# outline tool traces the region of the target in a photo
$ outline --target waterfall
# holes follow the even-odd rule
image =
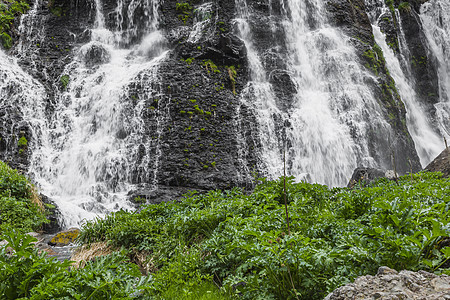
[[[430,49],[437,60],[438,64],[438,70],[440,94],[440,99],[439,103],[435,104],[437,118],[441,135],[445,137],[449,140],[450,138],[450,3],[447,1],[431,0],[421,6],[420,16],[423,24],[424,30]]]
[[[365,79],[374,76],[358,64],[358,59],[349,37],[329,25],[326,19],[325,7],[322,1],[284,1],[281,9],[283,30],[287,36],[282,46],[287,50],[287,67],[285,71],[294,83],[297,92],[292,95],[292,100],[281,103],[274,94],[265,69],[261,61],[262,55],[252,41],[253,33],[249,21],[252,17],[251,8],[245,0],[237,0],[236,5],[241,8],[238,12],[237,19],[239,34],[246,44],[251,72],[251,80],[245,90],[241,100],[253,107],[259,123],[259,134],[262,146],[261,154],[268,176],[275,177],[283,175],[283,148],[286,147],[286,157],[287,173],[294,176],[299,180],[304,179],[334,186],[347,184],[349,174],[359,165],[374,167],[382,165],[369,154],[368,131],[375,131],[386,137],[393,133],[391,127],[383,118],[381,109]],[[271,70],[270,76],[278,70]],[[272,28],[277,27],[273,24],[268,25]]]
[[[391,75],[395,81],[401,98],[405,105],[407,111],[406,116],[407,127],[415,143],[415,147],[420,159],[422,166],[425,166],[433,160],[442,150],[440,137],[433,129],[426,115],[425,111],[421,106],[413,86],[413,82],[411,82],[401,64],[391,48],[387,44],[385,38],[379,27],[373,25],[374,38],[383,51],[386,62]],[[402,43],[399,43],[401,52],[406,50],[401,47]]]
[[[91,41],[75,50],[76,55],[73,61],[67,65],[60,78],[62,91],[56,93],[56,102],[52,116],[42,119],[47,121],[42,131],[47,133],[36,136],[41,141],[39,146],[34,148],[31,160],[30,172],[45,194],[55,201],[61,212],[65,226],[78,226],[86,219],[91,219],[122,208],[131,210],[132,206],[126,199],[126,193],[137,185],[155,181],[158,164],[159,146],[157,138],[150,140],[160,134],[164,116],[154,113],[151,104],[157,101],[161,94],[158,84],[158,65],[164,60],[167,53],[163,36],[158,30],[158,1],[119,1],[115,13],[117,17],[115,29],[106,28],[101,0],[96,0],[96,16],[95,27],[91,31]],[[134,24],[133,14],[139,5],[146,15],[144,36]],[[150,132],[142,116],[153,114],[157,119],[158,127],[155,132]],[[159,107],[164,107],[164,103],[159,103]],[[26,120],[31,116],[26,114]]]
[[[400,52],[397,57],[393,50],[388,46],[385,35],[378,26],[378,22],[387,14],[390,14],[390,10],[385,4],[383,0],[379,0],[376,9],[372,9],[371,18],[372,27],[376,43],[381,47],[386,61],[386,65],[390,73],[396,84],[398,91],[406,109],[406,125],[415,143],[415,147],[420,159],[422,166],[426,166],[429,163],[439,154],[442,149],[441,144],[441,138],[433,128],[426,114],[425,109],[421,107],[420,100],[414,89],[414,80],[411,74],[409,58],[409,50],[406,43],[401,22],[401,17],[397,10],[396,15],[398,30],[398,43]]]
[[[272,179],[283,175],[285,165],[287,175],[293,175],[296,179],[336,186],[345,185],[356,166],[391,168],[390,151],[407,151],[416,158],[409,135],[413,138],[422,166],[439,153],[443,135],[450,139],[450,4],[443,0],[431,0],[421,6],[420,16],[430,53],[429,59],[439,68],[439,100],[432,109],[423,106],[414,81],[418,69],[411,67],[409,48],[411,30],[403,32],[400,13],[392,18],[383,0],[365,0],[375,39],[383,51],[389,72],[371,69],[362,65],[367,53],[376,56],[370,36],[361,40],[349,33],[353,29],[332,26],[328,16],[338,17],[324,0],[235,1],[231,2],[212,1],[189,5],[188,11],[180,11],[176,4],[157,0],[91,0],[80,5],[80,10],[65,19],[49,13],[44,0],[35,0],[31,10],[21,18],[19,41],[11,51],[16,60],[0,51],[0,130],[0,152],[8,161],[21,150],[28,152],[14,162],[26,169],[45,195],[49,196],[59,206],[65,227],[78,226],[85,220],[121,209],[135,209],[130,197],[135,194],[159,197],[158,186],[182,190],[195,187],[200,177],[208,178],[199,188],[245,184],[251,181],[252,171],[258,171]],[[193,84],[197,89],[194,96],[209,106],[216,94],[203,95],[202,85],[213,90],[217,84],[217,103],[224,107],[213,111],[214,121],[223,120],[233,128],[216,129],[214,143],[228,142],[216,153],[229,155],[212,168],[177,169],[181,160],[192,159],[199,166],[203,150],[190,154],[180,144],[189,139],[174,132],[194,120],[184,118],[183,101],[198,101],[189,96]],[[388,35],[389,40],[397,35],[399,48],[392,52],[380,27],[387,26],[392,22],[398,23]],[[392,76],[406,109],[406,130],[402,119],[403,104],[391,95]],[[222,72],[206,77],[208,60],[214,61]],[[371,30],[366,17],[352,15],[349,22],[364,21],[359,30]],[[27,149],[18,149],[16,138],[23,135],[31,138]],[[86,22],[75,19],[87,11],[93,12]],[[69,19],[71,24],[59,31],[53,27]],[[231,7],[235,8],[234,24],[229,24],[230,12]],[[233,79],[231,66],[236,66],[238,77]],[[402,171],[406,171],[406,156],[402,156]],[[188,178],[183,177],[190,171],[200,173]],[[438,99],[434,93],[427,103]]]

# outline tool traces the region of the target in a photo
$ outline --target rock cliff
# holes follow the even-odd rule
[[[253,175],[268,175],[261,153],[264,138],[257,127],[258,117],[247,102],[241,102],[240,98],[252,76],[249,61],[248,47],[239,32],[236,20],[239,11],[243,9],[250,11],[249,27],[252,32],[252,46],[257,49],[265,75],[276,99],[279,110],[288,114],[295,106],[292,102],[293,96],[301,92],[287,63],[289,50],[286,41],[285,17],[294,18],[285,1],[264,1],[192,0],[188,1],[166,0],[155,6],[159,20],[156,28],[163,34],[158,47],[170,51],[158,68],[157,80],[151,83],[151,89],[142,82],[148,81],[148,75],[143,71],[128,83],[121,100],[128,111],[133,111],[139,106],[145,107],[140,116],[144,122],[143,137],[134,146],[127,179],[134,187],[129,192],[130,199],[145,198],[150,201],[165,201],[190,189],[204,190],[240,186],[251,188]],[[80,58],[80,48],[92,39],[92,29],[98,25],[97,14],[101,11],[105,28],[116,32],[117,47],[131,48],[142,41],[150,25],[146,21],[150,13],[156,14],[146,3],[132,0],[114,1],[70,0],[35,0],[19,28],[18,18],[14,24],[11,48],[7,50],[29,74],[45,88],[45,111],[49,124],[56,126],[55,112],[71,79],[68,66]],[[367,136],[360,137],[348,120],[350,135],[357,143],[364,139],[373,167],[392,169],[392,152],[396,157],[397,172],[402,173],[410,171],[410,160],[414,171],[422,168],[406,123],[406,109],[379,46],[375,43],[371,22],[372,15],[382,2],[374,0],[328,0],[326,6],[328,22],[348,36],[359,58],[359,64],[367,69],[371,76],[364,76],[364,83],[371,89],[381,108],[381,116],[391,129],[392,137],[384,136],[374,124],[367,124]],[[399,53],[399,34],[403,35],[410,54],[407,59],[416,90],[431,119],[435,119],[435,106],[439,96],[436,63],[428,48],[418,13],[423,0],[400,1],[385,1],[390,8],[380,25],[395,52]],[[13,101],[0,107],[0,159],[24,170],[29,168],[33,150],[40,147],[39,136]],[[111,58],[106,48],[91,45],[83,57],[85,66],[93,71]],[[11,85],[1,93],[2,100],[18,97],[24,92]],[[275,131],[279,137],[293,125],[281,119]],[[126,128],[117,132],[114,138],[121,142],[134,133]],[[21,136],[27,141],[27,145],[18,145]],[[364,167],[365,158],[357,158],[358,163]],[[160,53],[144,53],[151,58]],[[308,4],[306,9],[314,9],[314,4]],[[315,20],[311,19],[309,24],[313,29]]]

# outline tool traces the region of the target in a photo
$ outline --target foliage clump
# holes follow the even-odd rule
[[[0,35],[2,46],[6,49],[12,48],[12,42],[11,33],[13,29],[13,25],[15,18],[26,12],[29,8],[29,4],[25,1],[9,0],[3,0],[0,4]]]
[[[0,249],[0,293],[3,299],[76,299],[134,299],[140,286],[148,280],[147,276],[142,278],[138,267],[130,263],[124,252],[116,252],[106,256],[96,258],[94,261],[90,261],[81,269],[70,268],[72,262],[67,260],[61,263],[54,258],[48,258],[46,252],[39,253],[32,243],[38,241],[34,238],[15,231],[5,232],[3,237],[8,243]],[[8,255],[8,248],[13,253]]]
[[[68,83],[69,85],[70,79],[69,75],[65,74],[66,75],[62,75],[60,79],[61,84],[63,88],[63,90],[66,90]],[[134,95],[130,96],[133,98]]]
[[[171,290],[189,291],[191,287],[214,282],[230,295],[239,295],[238,299],[322,299],[329,292],[361,275],[375,274],[379,266],[387,266],[399,270],[403,269],[416,270],[423,269],[433,272],[450,274],[450,249],[447,242],[450,238],[450,181],[434,173],[422,173],[409,177],[400,177],[398,184],[383,178],[370,187],[350,190],[346,188],[329,188],[319,184],[294,183],[293,178],[287,179],[287,198],[292,234],[287,234],[283,195],[283,180],[269,181],[263,179],[251,194],[236,188],[229,191],[212,191],[206,194],[190,193],[180,202],[175,202],[144,206],[140,212],[119,211],[103,219],[89,222],[83,228],[79,239],[83,244],[105,241],[118,248],[123,247],[147,253],[154,270],[158,270],[143,288],[145,294],[156,296]]]
[[[45,211],[34,186],[28,181],[26,177],[18,173],[18,171],[11,168],[5,163],[0,161],[0,234],[15,228],[22,232],[28,232],[38,230],[42,224],[49,221],[45,218]]]

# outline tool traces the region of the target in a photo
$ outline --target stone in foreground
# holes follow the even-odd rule
[[[60,232],[53,237],[48,243],[50,245],[59,247],[68,245],[74,242],[74,241],[78,236],[80,232],[80,230],[76,228],[70,228],[70,229]]]
[[[437,300],[450,299],[450,276],[444,275],[437,275],[423,271],[415,272],[404,270],[400,272],[386,267],[380,267],[377,274],[374,276],[369,275],[358,277],[354,282],[341,287],[337,289],[327,296],[324,300],[352,300],[373,299],[388,300],[401,299],[428,300],[435,299]]]

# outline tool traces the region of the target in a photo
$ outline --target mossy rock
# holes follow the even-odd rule
[[[80,233],[80,230],[76,228],[70,228],[70,229],[57,233],[48,243],[49,245],[61,247],[59,246],[65,246],[70,244],[73,243]]]

